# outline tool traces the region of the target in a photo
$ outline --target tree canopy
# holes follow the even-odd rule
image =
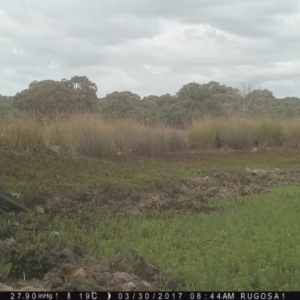
[[[66,87],[62,83],[52,80],[45,80],[40,82],[35,82],[30,84],[29,88],[24,90],[21,92],[16,94],[13,99],[13,105],[20,110],[25,111],[43,114],[62,113],[71,113],[80,110],[84,107],[84,103],[80,94],[76,90],[72,90]]]
[[[91,111],[96,109],[97,99],[97,88],[96,84],[92,82],[85,76],[75,76],[68,80],[63,78],[60,82],[55,80],[34,81],[30,84],[28,89],[16,94],[13,98],[13,105],[20,110],[43,114],[62,113],[72,113],[76,111]]]
[[[75,76],[70,79],[71,80],[63,79],[61,80],[61,84],[62,83],[68,88],[76,91],[81,95],[82,99],[83,105],[86,109],[91,110],[95,109],[95,108],[97,101],[97,91],[98,89],[96,84],[92,82],[85,76]]]

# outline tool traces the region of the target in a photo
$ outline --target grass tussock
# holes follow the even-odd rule
[[[254,139],[255,133],[251,125],[251,121],[245,118],[237,117],[230,118],[223,119],[219,126],[217,136],[216,146],[225,146],[231,149],[242,150],[251,149],[254,144]]]
[[[38,122],[34,119],[28,118],[15,118],[11,121],[1,125],[0,144],[4,145],[10,149],[13,149],[19,151],[28,151],[33,152],[40,151],[46,148],[45,139],[44,141],[43,133],[42,129]]]
[[[39,149],[43,149],[50,146],[59,146],[62,152],[91,156],[126,154],[130,153],[135,155],[150,156],[164,155],[170,152],[180,152],[186,150],[187,146],[187,139],[185,131],[166,127],[150,127],[142,125],[132,120],[113,120],[109,121],[105,120],[100,116],[95,114],[76,114],[68,117],[56,116],[49,119],[19,117],[10,122],[1,125],[1,131],[0,142],[9,148],[22,151],[27,150],[31,151]]]
[[[190,146],[195,146],[199,149],[208,149],[224,147],[231,149],[246,150],[256,147],[263,148],[275,147],[298,148],[300,147],[300,118],[286,119],[270,117],[260,117],[252,118],[238,117],[218,118],[208,117],[194,122],[193,124],[187,131],[188,141]]]
[[[226,148],[240,150],[248,150],[254,147],[265,148],[273,147],[300,148],[300,119],[283,119],[268,117],[247,118],[241,117],[215,117],[209,116],[194,121],[189,129],[181,130],[162,125],[154,127],[147,126],[130,119],[105,120],[100,115],[78,113],[70,116],[54,116],[50,118],[26,116],[19,116],[0,124],[0,145],[5,146],[9,149],[20,151],[28,151],[32,152],[41,151],[49,147],[58,146],[61,152],[75,155],[98,156],[129,154],[152,157],[174,152],[183,152],[189,150],[204,150]]]
[[[300,147],[300,122],[299,118],[294,118],[286,121],[283,121],[283,130],[284,142],[284,146],[288,147],[289,148],[299,149]]]
[[[251,120],[251,125],[254,130],[255,134],[255,138],[258,143],[261,147],[279,147],[283,146],[284,136],[283,125],[284,121],[283,119],[268,117],[261,117],[254,120]],[[286,124],[289,126],[292,124]]]
[[[205,150],[210,149],[214,149],[217,135],[217,130],[219,126],[220,122],[220,119],[213,117],[205,117],[205,118],[197,120],[194,121],[188,131],[187,134],[188,139],[190,144],[190,148],[202,149]]]

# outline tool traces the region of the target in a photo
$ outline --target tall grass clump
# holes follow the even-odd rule
[[[285,146],[289,148],[299,149],[300,147],[300,122],[299,118],[292,118],[294,119],[286,120],[283,123],[284,147]]]
[[[258,143],[260,147],[278,147],[283,146],[284,139],[283,120],[279,118],[269,117],[258,117],[260,118],[252,119],[251,122],[251,126],[253,129],[255,133],[255,139]]]
[[[258,145],[260,147],[277,147],[300,148],[300,119],[280,119],[272,117],[259,117],[251,119],[237,116],[231,117],[219,117],[207,116],[198,120],[194,120],[190,128],[183,130],[172,128],[165,125],[153,126],[148,126],[132,119],[122,119],[106,120],[100,114],[82,113],[75,113],[71,115],[56,115],[52,117],[21,115],[0,122],[0,145],[14,150],[35,152],[44,150],[48,147],[59,146],[61,153],[76,154],[88,156],[96,156],[124,154],[131,154],[143,156],[158,156],[173,152],[181,152],[191,149],[197,149],[206,150],[223,147],[240,150],[246,150]]]
[[[0,143],[10,149],[13,149],[19,151],[24,151],[35,152],[40,151],[46,148],[45,142],[43,136],[43,131],[41,125],[33,118],[19,116],[12,119],[8,122],[0,124],[1,128]]]
[[[130,153],[138,155],[153,156],[160,155],[174,151],[182,151],[187,148],[186,132],[166,127],[150,127],[142,125],[133,120],[126,119],[110,120],[104,120],[100,115],[92,114],[76,114],[64,119],[58,118],[46,127],[48,144],[54,144],[83,155],[93,156],[102,155],[112,155],[124,153]]]
[[[117,147],[116,142],[113,137],[114,133],[108,123],[104,121],[101,117],[93,115],[83,114],[77,114],[70,117],[68,120],[64,121],[65,125],[68,128],[67,132],[72,134],[73,145],[77,153],[89,156],[101,155],[111,153],[117,153]]]
[[[141,125],[136,122],[132,120],[119,120],[114,123],[115,130],[116,130],[122,134],[123,140],[126,150],[126,151],[130,151],[135,154],[142,155],[150,156],[155,155],[162,155],[171,152],[178,152],[186,150],[187,144],[186,132],[182,130],[173,129],[166,126],[156,127],[150,127]]]
[[[217,118],[211,117],[207,117],[194,121],[190,128],[187,131],[188,142],[191,148],[205,149],[209,149],[225,147],[230,149],[245,150],[258,146],[262,148],[269,147],[277,147],[300,148],[300,119],[287,120],[266,116],[262,117],[250,118],[235,116],[230,117],[221,117]]]
[[[217,135],[217,131],[220,123],[220,119],[215,117],[207,117],[198,120],[194,120],[190,128],[188,129],[187,134],[188,140],[191,148],[201,149],[205,150],[209,149],[213,149],[215,146],[216,139]]]
[[[216,143],[217,147],[225,146],[231,148],[231,149],[244,150],[252,148],[254,144],[254,131],[251,125],[251,120],[241,117],[231,117],[229,118],[225,118],[221,121],[217,132]]]

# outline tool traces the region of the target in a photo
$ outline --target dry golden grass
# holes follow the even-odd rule
[[[4,145],[11,149],[22,151],[37,151],[41,150],[45,148],[45,144],[42,130],[41,126],[33,119],[27,118],[17,117],[4,124],[1,124],[0,144]]]
[[[273,147],[277,147],[300,148],[300,119],[296,118],[292,119],[286,119],[271,117],[264,117],[248,118],[236,116],[224,118],[207,117],[194,122],[191,127],[187,130],[188,141],[191,146],[195,146],[201,149],[209,149],[218,147],[220,144],[232,149],[244,150],[259,146],[260,148]]]
[[[190,143],[192,149],[193,148],[202,149],[206,150],[207,149],[211,149],[215,148],[215,143],[217,135],[217,131],[220,124],[221,120],[220,118],[212,117],[205,117],[205,118],[197,120],[194,121],[187,134],[189,143]]]
[[[153,156],[165,154],[169,152],[186,151],[187,143],[186,131],[173,129],[165,126],[161,127],[150,127],[142,125],[132,120],[125,120],[121,119],[108,121],[103,119],[100,115],[92,114],[78,114],[70,116],[53,116],[47,119],[37,118],[20,117],[1,125],[1,131],[0,142],[9,148],[20,150],[32,150],[40,149],[51,146],[59,146],[62,150],[72,154],[77,154],[93,156],[130,153],[138,155]]]
[[[35,152],[43,150],[51,146],[59,146],[61,153],[67,153],[73,155],[98,156],[124,154],[130,154],[145,156],[158,156],[173,152],[182,152],[192,149],[205,150],[219,148],[221,145],[231,149],[246,150],[257,146],[261,148],[268,147],[277,147],[300,148],[300,120],[296,118],[292,119],[282,119],[267,117],[259,117],[251,119],[236,116],[232,117],[214,117],[210,116],[194,121],[191,127],[186,130],[180,130],[162,125],[155,127],[150,127],[129,119],[105,120],[99,114],[77,113],[69,116],[61,116],[57,115],[46,118],[42,116],[17,116],[0,124],[0,145],[14,150]]]
[[[243,150],[252,148],[254,144],[254,138],[255,134],[250,120],[245,118],[239,117],[233,117],[227,118],[222,120],[219,125],[217,138],[228,147],[234,149]]]
[[[283,130],[284,142],[284,146],[288,147],[289,148],[294,148],[299,149],[300,147],[300,122],[299,118],[292,118],[294,119],[285,120],[281,121],[283,122]]]
[[[284,120],[279,118],[267,117],[259,117],[259,118],[251,120],[251,126],[253,129],[255,133],[255,138],[262,147],[279,147],[283,145],[284,137],[283,124]]]

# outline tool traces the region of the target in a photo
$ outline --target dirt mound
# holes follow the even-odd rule
[[[267,192],[272,188],[292,184],[297,184],[299,181],[299,172],[295,171],[288,174],[278,169],[271,171],[256,169],[251,170],[247,168],[245,171],[233,172],[224,172],[211,170],[204,173],[199,170],[202,176],[186,180],[182,180],[178,183],[170,182],[163,189],[165,190],[164,195],[160,194],[149,194],[140,198],[130,197],[119,188],[113,187],[104,193],[97,194],[97,192],[85,193],[77,191],[64,198],[53,198],[38,196],[25,202],[32,207],[39,213],[60,211],[64,209],[80,215],[82,211],[93,210],[102,206],[107,205],[120,212],[129,212],[135,214],[142,214],[149,213],[152,209],[171,210],[178,212],[189,210],[195,212],[211,213],[217,211],[222,212],[223,208],[211,204],[208,200],[217,197],[238,199],[243,196]]]
[[[167,186],[167,194],[165,197],[155,194],[151,194],[139,201],[134,201],[130,199],[124,199],[117,201],[108,201],[109,204],[117,209],[124,209],[135,214],[144,214],[154,209],[171,210],[178,212],[185,211],[209,213],[217,211],[222,212],[223,207],[213,205],[209,200],[216,197],[238,199],[243,196],[268,192],[273,187],[295,184],[299,183],[299,175],[296,171],[288,174],[278,169],[271,171],[256,169],[251,170],[247,168],[246,171],[234,172],[230,172],[210,171],[205,173],[202,177],[194,178],[187,180],[182,180],[180,184]]]
[[[167,278],[169,277],[155,265],[146,262],[142,256],[133,250],[120,254],[116,259],[106,262],[101,262],[94,259],[89,259],[82,253],[84,252],[80,247],[76,245],[71,248],[57,249],[45,249],[42,253],[36,246],[31,245],[22,250],[24,245],[19,245],[11,240],[0,243],[1,253],[1,260],[11,262],[11,269],[9,270],[5,280],[1,280],[0,287],[0,291],[20,290],[25,291],[33,290],[38,291],[75,291],[92,290],[103,291],[108,290],[129,291],[142,290],[149,291],[162,289],[162,281],[168,285],[171,290],[178,285]],[[0,273],[0,279],[5,275],[2,270]]]

